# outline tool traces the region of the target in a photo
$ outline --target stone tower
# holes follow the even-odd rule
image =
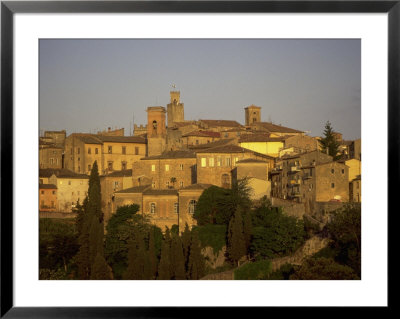
[[[261,122],[261,107],[253,105],[251,105],[245,108],[245,125],[248,126],[256,122]]]
[[[167,106],[168,126],[169,127],[171,127],[174,122],[183,122],[184,120],[184,104],[180,102],[180,91],[170,91],[170,102]]]
[[[159,106],[147,107],[148,120],[147,129],[148,151],[148,156],[152,156],[159,155],[165,150],[166,146],[166,111],[164,107]]]

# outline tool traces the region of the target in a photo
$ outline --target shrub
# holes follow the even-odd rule
[[[201,243],[202,248],[209,246],[213,248],[213,252],[215,253],[221,250],[226,244],[226,235],[227,227],[224,225],[215,225],[209,224],[207,225],[194,227],[193,230],[198,232],[199,239]]]
[[[256,262],[250,263],[248,263],[238,268],[234,271],[234,279],[237,280],[254,280],[267,279],[268,276],[271,271],[271,265],[270,261],[265,259],[266,260],[261,260]]]

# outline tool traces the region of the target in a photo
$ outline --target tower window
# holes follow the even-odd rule
[[[126,146],[122,146],[122,154],[126,154]]]
[[[150,211],[153,215],[155,212],[156,208],[156,204],[155,203],[151,203],[150,206]]]
[[[155,129],[156,131],[157,127],[157,121],[154,120],[152,123],[153,125],[153,129]]]
[[[112,146],[108,146],[108,153],[111,154],[112,154]]]

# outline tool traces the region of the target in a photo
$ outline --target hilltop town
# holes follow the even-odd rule
[[[317,216],[321,210],[348,202],[361,202],[361,140],[347,141],[337,132],[333,133],[339,146],[337,154],[326,154],[320,142],[323,137],[310,137],[303,131],[268,122],[261,122],[261,107],[253,105],[244,107],[244,125],[233,120],[213,119],[185,120],[184,103],[180,102],[180,91],[170,91],[170,102],[165,106],[151,106],[147,108],[147,125],[134,125],[133,136],[124,136],[124,128],[103,131],[96,134],[82,133],[73,133],[67,136],[66,131],[46,131],[39,139],[39,210],[43,217],[56,212],[61,215],[74,214],[77,202],[82,203],[88,191],[88,182],[93,163],[97,161],[101,185],[101,201],[105,222],[109,219],[119,206],[134,204],[140,205],[140,212],[148,215],[153,223],[162,229],[176,225],[196,225],[193,215],[197,202],[203,191],[213,185],[228,189],[238,180],[246,178],[251,189],[251,199],[255,201],[267,197],[273,205],[287,207],[286,211],[300,218],[304,215]]]

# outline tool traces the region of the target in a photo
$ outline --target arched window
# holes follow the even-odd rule
[[[154,131],[155,130],[157,129],[157,122],[155,119],[152,123]]]
[[[191,200],[189,203],[189,213],[192,214],[194,213],[196,207],[197,201],[195,200]]]
[[[150,211],[153,215],[155,212],[156,208],[156,204],[155,203],[151,203],[150,206]]]

